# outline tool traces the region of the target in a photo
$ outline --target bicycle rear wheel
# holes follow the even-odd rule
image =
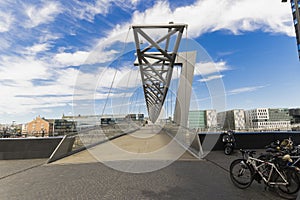
[[[244,189],[250,186],[253,180],[253,177],[254,173],[252,169],[249,164],[246,163],[246,160],[242,159],[237,159],[232,162],[230,166],[230,177],[232,181],[235,186],[241,189]]]
[[[287,181],[288,181],[288,185],[279,185],[279,187],[278,188],[283,192],[287,194],[293,194],[297,193],[300,189],[300,181],[296,171],[294,170],[296,169],[288,168],[281,171],[284,173],[282,173]],[[283,179],[280,177],[278,177],[278,179]]]

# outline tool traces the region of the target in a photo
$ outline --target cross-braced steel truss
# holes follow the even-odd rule
[[[170,24],[166,25],[132,25],[136,46],[138,63],[140,68],[141,76],[144,92],[145,99],[150,120],[155,123],[158,118],[162,108],[166,97],[172,76],[173,71],[173,67],[175,63],[176,56],[180,43],[184,29],[188,25],[182,24]],[[166,34],[161,37],[155,41],[144,31],[146,29],[166,29]],[[149,43],[144,49],[141,49],[141,41]],[[170,45],[170,41],[171,37],[175,37],[174,45]]]

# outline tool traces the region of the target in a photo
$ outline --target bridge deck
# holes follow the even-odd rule
[[[108,142],[98,145],[87,150],[85,150],[54,162],[53,164],[88,163],[103,161],[133,160],[139,159],[162,160],[198,160],[175,141],[167,134],[161,130],[159,126],[149,125],[129,135],[126,135]]]
[[[221,200],[251,200],[255,199],[270,200],[278,200],[285,199],[278,196],[276,192],[265,189],[263,184],[253,183],[249,188],[242,190],[235,187],[230,180],[228,170],[231,161],[241,156],[237,151],[232,155],[226,157],[222,151],[213,151],[205,159],[199,162],[181,161],[176,161],[167,167],[150,173],[133,174],[121,172],[112,169],[100,163],[64,164],[65,165],[51,164],[47,164],[41,165],[39,160],[27,160],[24,166],[24,160],[18,160],[0,161],[0,200],[17,200],[47,199],[51,200],[62,199],[144,199],[162,200],[167,199],[177,200],[187,199],[200,200],[204,199]],[[18,170],[13,169],[10,173],[3,174],[3,166],[11,169],[11,166],[20,165]],[[128,161],[120,161],[122,165]]]

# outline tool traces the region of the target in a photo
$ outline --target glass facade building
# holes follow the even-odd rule
[[[217,115],[216,110],[195,110],[193,111],[189,111],[188,120],[188,128],[193,129],[199,131],[211,131],[216,129],[217,127]]]
[[[269,109],[269,121],[291,121],[291,117],[292,118],[289,114],[289,109],[285,108],[281,108],[283,109]]]
[[[206,122],[205,124],[206,118],[206,114],[204,110],[198,110],[196,111],[191,111],[189,112],[188,121],[188,127],[191,129],[202,129],[206,128]]]
[[[292,124],[300,124],[300,108],[297,108],[293,109],[289,109],[289,113],[292,118],[291,121]]]

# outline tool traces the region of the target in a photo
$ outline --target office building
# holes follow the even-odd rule
[[[291,124],[300,124],[300,108],[292,108],[294,109],[289,109],[289,114],[291,117]]]
[[[232,110],[221,112],[217,114],[218,123],[219,127],[223,130],[244,130],[245,128],[245,117],[244,110],[242,109],[236,109]]]
[[[206,125],[205,120],[206,120],[205,117],[205,111],[203,110],[196,110],[194,111],[190,111],[188,117],[188,127],[191,129],[205,129],[205,123]]]
[[[291,124],[290,120],[291,118],[289,115],[289,110],[285,108],[269,109],[271,108],[256,108],[258,109],[254,109],[245,111],[246,127],[251,130],[269,131],[280,130],[290,130],[291,128],[290,124]]]
[[[39,116],[35,118],[35,119],[23,126],[23,130],[22,131],[23,133],[28,135],[29,136],[44,137],[51,136],[64,135],[71,134],[76,132],[76,126],[74,122],[63,119],[48,119],[42,118]]]
[[[193,111],[189,111],[188,120],[188,128],[193,129],[199,131],[205,131],[209,130],[214,129],[217,127],[217,117],[216,110],[195,110]]]

